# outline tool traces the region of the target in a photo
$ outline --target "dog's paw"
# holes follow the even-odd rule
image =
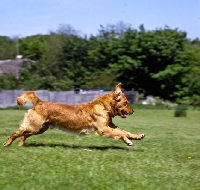
[[[8,146],[5,141],[3,144],[4,148],[6,146]]]
[[[145,134],[140,134],[141,139],[143,139],[145,136]]]
[[[140,134],[137,136],[137,140],[140,140],[144,138],[145,136],[145,134]]]
[[[127,143],[128,146],[132,146],[133,143],[131,141]]]

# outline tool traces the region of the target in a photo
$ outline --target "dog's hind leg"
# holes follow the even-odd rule
[[[14,140],[19,137],[21,137],[18,145],[21,146],[24,144],[25,139],[33,135],[40,134],[44,132],[49,128],[49,124],[44,122],[44,121],[43,117],[38,114],[33,110],[29,110],[27,114],[25,114],[25,116],[20,125],[20,128],[10,136],[7,140],[3,145],[3,146],[7,146],[11,145]]]
[[[31,136],[31,134],[27,135],[29,134],[24,135],[26,134],[22,135],[18,144],[18,146],[23,146],[26,139]]]
[[[35,131],[24,131],[21,136],[20,140],[18,144],[18,146],[23,146],[26,139],[29,137],[33,135],[41,134],[45,132],[49,127],[49,125],[45,123],[46,124],[43,124],[41,128],[40,127],[38,131],[33,130]]]
[[[21,130],[17,130],[19,131],[14,132],[7,140],[3,145],[3,146],[7,146],[11,145],[14,140],[19,137],[23,134],[23,131]]]
[[[21,137],[19,142],[18,145],[19,146],[23,146],[26,139],[31,136],[34,135],[40,134],[45,132],[49,127],[49,125],[47,124],[43,124],[42,127],[38,128],[36,129],[38,130],[30,130],[30,128],[26,128],[22,130],[20,130],[20,129],[12,134],[3,145],[3,146],[7,146],[11,145],[14,140],[19,137]]]

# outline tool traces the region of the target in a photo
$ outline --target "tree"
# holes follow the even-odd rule
[[[190,40],[186,39],[186,33],[178,30],[166,27],[150,31],[145,29],[142,24],[137,30],[121,22],[116,25],[101,26],[97,36],[84,36],[74,29],[69,25],[61,25],[56,32],[52,32],[48,35],[38,35],[20,39],[20,52],[26,58],[38,61],[35,62],[29,61],[23,64],[20,77],[17,84],[19,88],[29,89],[70,90],[76,87],[87,89],[101,89],[110,90],[117,81],[122,82],[124,89],[133,89],[138,90],[140,94],[159,96],[164,99],[175,101],[179,103],[198,104],[200,96],[199,90],[200,78],[200,39]],[[6,51],[13,46],[14,41],[8,38],[2,37],[3,44],[8,44],[1,47],[6,47],[4,59],[12,54],[6,54]],[[1,78],[2,81],[6,78]]]
[[[19,40],[19,44],[20,54],[22,54],[24,58],[26,58],[37,61],[41,59],[43,55],[44,49],[44,44],[47,39],[48,36],[46,35],[34,35],[36,36],[31,36],[24,38],[23,38]]]
[[[112,48],[112,52],[117,56],[115,61],[110,61],[109,67],[112,71],[116,73],[118,80],[126,83],[125,88],[134,88],[147,95],[161,96],[162,98],[169,99],[175,98],[170,95],[175,91],[174,82],[175,81],[179,84],[180,77],[176,76],[176,80],[173,78],[164,78],[167,80],[161,80],[161,75],[158,74],[161,72],[165,72],[165,70],[168,66],[173,65],[176,58],[183,50],[184,44],[186,40],[186,34],[177,30],[178,29],[172,30],[168,28],[161,29],[154,31],[146,31],[142,25],[139,31],[133,30],[129,30],[125,32],[123,36],[114,42]]]
[[[117,83],[115,75],[111,75],[113,74],[108,72],[109,71],[103,70],[105,71],[97,71],[93,73],[85,78],[85,85],[81,86],[85,89],[92,89],[109,90],[114,90],[114,87]]]
[[[7,73],[5,74],[0,76],[0,90],[7,90],[18,89],[18,81],[13,74],[9,73]]]
[[[16,54],[16,45],[15,41],[10,38],[6,36],[0,36],[0,60],[11,59],[15,58]]]

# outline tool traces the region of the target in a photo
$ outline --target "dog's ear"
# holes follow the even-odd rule
[[[121,83],[120,83],[116,85],[115,90],[116,91],[121,91],[122,85]]]
[[[114,95],[114,99],[117,101],[119,101],[121,99],[122,91],[121,89],[122,85],[120,82],[117,86],[116,84]]]

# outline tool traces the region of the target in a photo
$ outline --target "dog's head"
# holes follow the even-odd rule
[[[120,82],[117,86],[116,84],[115,90],[113,94],[113,98],[114,102],[113,108],[116,115],[118,115],[122,118],[126,118],[128,114],[129,115],[133,114],[134,110],[129,106],[128,101],[121,89],[122,85]]]

